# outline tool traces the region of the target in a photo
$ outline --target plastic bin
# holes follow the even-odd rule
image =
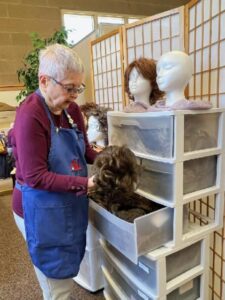
[[[126,145],[132,150],[144,154],[157,156],[170,158],[173,157],[173,139],[174,115],[158,115],[154,113],[138,114],[130,114],[124,113],[110,112],[108,114],[109,140],[109,144],[121,146],[122,145]]]
[[[130,223],[117,217],[96,203],[92,200],[90,200],[89,211],[90,221],[103,237],[128,258],[136,264],[139,256],[159,247],[173,239],[173,209],[168,207],[163,208],[135,219],[134,223]]]
[[[202,277],[198,276],[187,283],[183,285],[167,295],[167,300],[195,300],[200,299],[200,290],[201,278]]]
[[[152,294],[156,295],[160,292],[158,290],[160,274],[162,270],[166,270],[166,278],[167,282],[171,280],[185,272],[201,264],[201,241],[198,242],[165,257],[164,266],[159,266],[156,261],[150,259],[148,255],[140,256],[138,260],[138,264],[134,264],[118,251],[108,243],[102,242],[103,257],[107,259],[108,263],[117,269],[122,268],[140,280]],[[104,265],[104,259],[103,262]]]

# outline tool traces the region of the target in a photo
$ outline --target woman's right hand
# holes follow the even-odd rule
[[[89,178],[88,179],[88,188],[92,188],[95,184],[94,179],[95,175],[94,175]]]

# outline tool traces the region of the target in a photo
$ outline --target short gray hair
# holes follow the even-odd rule
[[[47,75],[53,77],[58,80],[63,80],[66,74],[71,72],[80,73],[84,73],[84,67],[82,62],[80,58],[74,50],[66,46],[59,44],[54,44],[48,46],[40,51],[39,58],[39,67],[38,76],[43,75]]]

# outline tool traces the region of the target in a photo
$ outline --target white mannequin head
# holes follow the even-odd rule
[[[140,101],[146,103],[148,106],[149,104],[149,95],[150,95],[152,91],[152,87],[150,82],[151,81],[143,77],[143,75],[139,73],[135,67],[131,70],[131,72],[129,76],[129,90],[133,97],[134,97],[134,101]]]
[[[182,99],[185,99],[184,91],[186,86],[191,78],[193,69],[192,64],[191,58],[184,52],[178,51],[173,51],[165,53],[161,56],[157,64],[157,82],[160,90],[166,92],[166,102],[169,106]]]
[[[88,120],[88,124],[87,135],[89,143],[94,143],[99,146],[104,147],[105,145],[105,138],[104,133],[99,129],[101,129],[100,124],[97,117],[93,116],[90,116]]]

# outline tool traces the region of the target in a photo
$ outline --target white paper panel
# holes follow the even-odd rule
[[[118,96],[117,87],[113,87],[113,99],[116,101],[118,101]]]
[[[218,16],[212,19],[212,31],[211,42],[213,43],[218,41],[219,29],[219,22],[218,24],[219,19]],[[223,25],[224,27],[224,24]]]
[[[102,71],[101,59],[100,57],[97,61],[97,67],[98,73],[101,73]]]
[[[219,67],[218,66],[218,44],[214,44],[213,46],[212,44],[211,51],[211,69]]]
[[[137,59],[141,57],[143,57],[143,46],[137,46],[136,49],[136,57]]]
[[[162,39],[169,38],[170,36],[170,18],[168,17],[164,17],[166,18],[162,18],[161,23],[161,27]]]
[[[118,97],[119,101],[122,101],[122,87],[118,87]]]
[[[203,76],[203,80],[202,84],[203,92],[202,90],[203,95],[208,95],[209,91],[209,72],[205,72],[201,75]]]
[[[172,40],[172,50],[181,50],[180,39],[180,37],[173,37]]]
[[[189,11],[189,21],[190,27],[189,27],[191,31],[195,26],[195,6],[193,6]]]
[[[144,57],[151,58],[152,57],[151,44],[145,44],[144,47]]]
[[[121,70],[117,70],[117,83],[118,85],[122,85],[121,72]]]
[[[213,70],[213,72],[212,70],[210,75],[211,79],[210,88],[210,93],[213,94],[217,93],[217,70]]]
[[[98,75],[98,82],[99,88],[100,90],[103,86],[102,79],[102,75]]]
[[[162,40],[162,54],[166,52],[169,52],[171,50],[170,47],[170,39],[164,39],[166,40]]]
[[[151,42],[151,23],[147,23],[143,25],[143,29],[144,43],[148,43]]]
[[[97,73],[97,62],[95,61],[93,61],[93,70],[95,76]]]
[[[117,52],[116,55],[116,62],[117,68],[120,68],[121,66],[121,59],[120,52]]]
[[[102,72],[106,72],[106,57],[103,57],[102,60]]]
[[[225,41],[222,41],[220,44],[220,66],[225,66]]]
[[[103,73],[103,88],[106,88],[107,86],[107,77],[106,73]]]
[[[205,48],[203,50],[203,63],[202,70],[204,71],[209,69],[209,47]]]
[[[194,95],[194,77],[192,76],[191,80],[189,82],[189,95],[190,97]]]
[[[135,58],[135,53],[134,48],[130,48],[129,50],[128,48],[128,64],[132,62]]]
[[[142,45],[143,43],[142,27],[141,25],[136,27],[135,28],[135,44],[138,45]]]
[[[103,104],[104,103],[103,98],[103,92],[102,88],[99,92],[99,100],[100,104]]]
[[[116,62],[116,53],[112,53],[111,56],[111,63],[112,69],[115,69],[117,67]]]
[[[111,44],[111,53],[114,53],[116,50],[116,41],[115,36],[111,36],[110,40]]]
[[[220,39],[225,39],[225,25],[224,27],[225,21],[225,12],[221,15],[220,24]]]
[[[105,41],[102,41],[101,44],[101,56],[105,56],[106,52],[105,45]]]
[[[119,111],[123,111],[123,108],[122,103],[119,103]]]
[[[112,83],[111,72],[107,72],[107,77],[108,87],[111,87],[112,85]]]
[[[135,29],[131,28],[127,30],[127,44],[128,48],[134,46],[134,30]]]
[[[119,51],[120,49],[120,41],[119,34],[116,34],[116,51]]]
[[[172,35],[172,36],[177,35],[181,34],[180,33],[180,25],[179,18],[179,14],[174,14],[176,15],[172,15],[171,19]]]
[[[213,0],[212,3],[212,17],[219,13],[219,4],[220,0]]]
[[[210,42],[210,22],[208,22],[210,21],[206,22],[203,26],[204,33],[203,34],[203,46],[208,46]]]
[[[201,47],[202,49],[202,26],[201,26],[197,28],[196,31],[196,50],[200,49]]]
[[[225,0],[221,0],[221,11],[225,10]],[[224,247],[224,249],[225,249],[225,248]],[[224,256],[225,258],[225,255]],[[225,276],[224,277],[225,279]]]
[[[153,45],[153,58],[156,60],[158,60],[161,55],[161,46],[159,40],[158,42],[154,42]]]
[[[202,23],[202,3],[200,0],[196,6],[196,26],[197,26]]]
[[[101,55],[100,43],[98,43],[96,44],[97,50],[97,57],[98,59]]]
[[[106,39],[106,54],[110,54],[110,39]]]
[[[110,71],[111,69],[111,59],[110,55],[107,55],[106,58],[106,67],[107,71]]]
[[[223,95],[220,95],[219,100],[219,107],[225,108],[225,94],[221,94]],[[224,263],[224,266],[223,271],[225,271],[225,265]],[[225,272],[224,273],[223,278],[225,278]],[[224,241],[224,246],[225,246],[225,239]],[[225,251],[225,247],[224,247],[224,251]],[[224,256],[225,258],[225,255]]]
[[[97,89],[95,92],[95,99],[98,104],[99,102],[99,91]]]
[[[201,94],[201,75],[199,74],[198,73],[195,77],[195,95],[198,96]]]
[[[195,34],[194,36],[195,32],[193,31],[191,31],[189,35],[189,52],[193,52],[194,50],[194,40]]]
[[[205,21],[209,20],[210,16],[210,1],[212,0],[206,0],[203,2],[204,10],[204,21]]]
[[[95,89],[98,89],[98,76],[94,76],[94,83]]]
[[[96,50],[97,52],[96,47],[96,45],[93,45],[92,47],[93,59],[96,59],[97,55]]]
[[[113,101],[112,89],[111,86],[108,90],[108,99],[109,103]]]
[[[197,73],[201,72],[201,71],[202,60],[201,62],[202,58],[201,57],[202,51],[200,50],[196,52],[196,58],[195,62],[196,62],[195,68],[195,72]]]
[[[215,236],[215,247],[214,249],[217,254],[222,255],[222,237],[217,234],[213,235]],[[221,272],[222,271],[219,271],[219,275]]]
[[[219,86],[219,93],[225,93],[225,83],[224,85],[225,81],[225,68],[222,68],[219,73],[219,83],[220,81]]]
[[[117,85],[117,71],[115,70],[113,71],[112,72],[112,85],[115,86]]]
[[[105,103],[108,102],[108,93],[107,89],[104,89],[104,101]]]
[[[214,108],[218,107],[217,100],[217,95],[211,95],[210,98],[210,102],[213,106]]]
[[[160,39],[160,21],[158,20],[156,20],[152,22],[152,29],[153,41],[156,41]]]

